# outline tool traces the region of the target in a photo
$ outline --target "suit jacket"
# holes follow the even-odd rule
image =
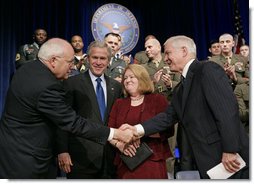
[[[169,126],[179,121],[184,129],[189,141],[197,166],[202,178],[209,178],[205,172],[221,162],[222,154],[224,152],[238,152],[246,162],[248,168],[249,162],[249,139],[240,121],[237,101],[231,87],[228,82],[228,79],[222,67],[215,63],[211,62],[204,62],[194,61],[190,66],[184,84],[184,90],[182,95],[179,95],[182,82],[175,88],[171,104],[164,113],[162,113],[142,124],[145,131],[145,135],[149,135],[159,131],[165,130]],[[180,97],[182,97],[182,103],[179,102]]]
[[[7,94],[5,108],[0,124],[0,148],[1,152],[0,163],[0,178],[46,178],[49,167],[53,159],[53,148],[55,141],[55,131],[57,126],[74,134],[81,136],[106,144],[109,133],[109,129],[96,123],[89,122],[80,116],[69,106],[65,102],[65,92],[61,81],[57,79],[45,65],[39,61],[35,61],[26,64],[17,71],[13,78]]]
[[[81,74],[72,77],[65,81],[65,88],[67,91],[67,99],[75,111],[79,114],[84,117],[92,120],[101,124],[102,125],[107,126],[108,117],[112,106],[115,100],[121,97],[122,93],[122,87],[120,83],[110,78],[105,75],[106,84],[107,92],[107,106],[105,116],[105,121],[102,120],[100,114],[99,106],[97,102],[96,92],[95,91],[88,71],[83,74]],[[102,144],[92,142],[92,141],[61,131],[59,132],[58,145],[58,153],[66,152],[70,152],[69,153],[73,162],[72,172],[79,172],[82,177],[82,173],[90,174],[98,172],[102,168],[103,160],[104,158],[104,166],[110,166],[110,158],[112,163],[113,156],[110,152],[111,146],[107,145],[103,146]],[[104,174],[108,175],[114,169],[104,169],[109,172]]]

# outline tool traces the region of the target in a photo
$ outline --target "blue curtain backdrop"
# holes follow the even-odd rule
[[[16,52],[19,46],[26,43],[31,43],[33,31],[37,28],[43,28],[47,30],[49,37],[60,37],[69,40],[73,34],[80,34],[84,39],[85,49],[93,39],[90,25],[93,14],[99,7],[107,3],[118,3],[128,8],[135,15],[140,27],[140,35],[139,42],[130,54],[134,55],[138,50],[143,50],[144,40],[145,36],[149,34],[154,34],[163,45],[167,38],[174,35],[183,34],[193,38],[197,45],[198,59],[204,59],[208,54],[207,44],[213,39],[226,32],[234,34],[234,16],[233,18],[234,9],[233,0],[162,0],[150,2],[139,0],[72,0],[2,0],[0,3],[0,94],[0,117],[3,110],[5,97],[10,81],[11,77],[15,71],[14,63]],[[239,5],[245,39],[249,44],[249,4],[248,0],[237,0]]]

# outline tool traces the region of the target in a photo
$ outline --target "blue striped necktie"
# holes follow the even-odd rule
[[[97,81],[96,92],[97,99],[99,106],[101,117],[104,122],[104,116],[106,107],[105,104],[105,98],[103,89],[101,85],[102,78],[101,80],[101,78],[97,78],[96,81]]]

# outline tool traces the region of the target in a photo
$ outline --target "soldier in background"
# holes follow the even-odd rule
[[[173,88],[177,85],[180,80],[180,74],[171,72],[169,66],[167,66],[164,62],[164,55],[161,51],[161,47],[160,43],[157,39],[151,38],[145,42],[145,44],[146,54],[149,59],[147,63],[146,64],[142,64],[146,69],[150,75],[151,79],[154,83],[155,89],[155,93],[159,93],[163,95],[170,101],[172,96]]]
[[[46,43],[47,37],[47,32],[43,29],[39,28],[34,31],[33,38],[34,42],[32,44],[28,44],[22,45],[19,49],[19,50],[16,55],[16,63],[15,61],[16,69],[17,69],[24,64],[25,64],[29,62],[33,61],[37,59],[37,55],[40,47],[45,41]]]
[[[104,36],[104,40],[108,46],[109,47],[110,47],[112,52],[112,56],[106,71],[105,74],[111,78],[112,78],[120,82],[121,82],[122,78],[122,75],[126,67],[126,63],[122,58],[121,60],[119,52],[122,44],[121,41],[121,36],[118,34],[111,32],[109,33],[108,33]]]
[[[149,60],[148,55],[147,57],[146,51],[140,51],[136,53],[134,57],[134,63],[139,64],[146,64]],[[149,39],[155,39],[157,38],[153,35],[147,35],[145,38],[145,42]]]
[[[219,39],[221,50],[221,54],[217,56],[213,56],[212,58],[208,59],[215,62],[218,64],[223,67],[229,78],[229,81],[233,89],[235,88],[236,84],[240,84],[245,83],[249,80],[247,74],[247,59],[242,56],[238,54],[234,54],[232,50],[235,44],[234,39],[233,41],[233,36],[227,33],[220,35]]]
[[[71,44],[73,48],[75,53],[74,56],[74,64],[71,70],[70,76],[76,75],[80,73],[83,73],[88,70],[89,66],[88,62],[87,61],[87,54],[83,52],[84,45],[82,37],[78,35],[73,35],[71,39]]]
[[[209,50],[208,48],[210,55],[211,56],[207,56],[207,59],[209,59],[214,56],[217,56],[221,54],[221,49],[220,45],[219,40],[215,39],[217,40],[211,40],[209,44]]]
[[[235,95],[236,95],[239,107],[239,113],[241,121],[242,122],[247,133],[249,136],[249,80],[247,83],[239,84],[241,85],[236,85],[236,87],[234,91]]]

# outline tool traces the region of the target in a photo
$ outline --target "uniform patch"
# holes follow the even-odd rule
[[[16,55],[16,61],[20,60],[20,54],[18,52]]]

